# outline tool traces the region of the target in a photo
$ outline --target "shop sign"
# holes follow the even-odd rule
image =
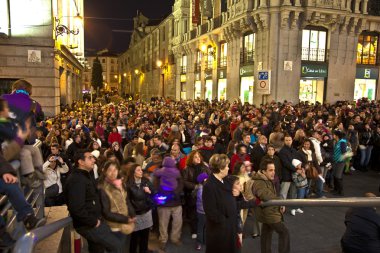
[[[200,4],[199,0],[192,0],[192,23],[196,25],[198,25],[199,21],[200,11],[199,4]]]
[[[263,70],[258,72],[258,84],[256,87],[256,92],[259,94],[264,94],[262,95],[269,94],[270,94],[270,80],[271,74],[270,70]]]
[[[328,72],[327,65],[306,64],[305,64],[302,64],[301,69],[301,77],[327,77]]]
[[[377,68],[371,68],[361,67],[357,67],[356,72],[356,78],[359,79],[378,79],[379,73],[379,69]]]
[[[212,79],[212,70],[208,70],[210,71],[205,71],[205,80],[209,80]]]
[[[187,78],[186,75],[181,75],[180,78],[180,82],[182,83],[186,82]]]
[[[246,66],[242,66],[240,69],[240,75],[241,77],[248,76],[253,76],[254,74],[254,66],[252,65],[248,65]]]
[[[226,69],[219,69],[218,72],[218,79],[226,79],[227,77],[227,73]]]

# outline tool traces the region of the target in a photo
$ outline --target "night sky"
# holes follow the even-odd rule
[[[174,0],[84,0],[85,32],[85,49],[90,52],[95,52],[102,49],[108,48],[110,52],[119,53],[126,51],[128,47],[131,33],[125,32],[116,32],[112,30],[118,30],[129,31],[133,30],[133,19],[136,15],[138,10],[151,20],[156,21],[164,18],[171,13]]]

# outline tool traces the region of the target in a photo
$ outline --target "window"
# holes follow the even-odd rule
[[[212,46],[208,46],[207,51],[207,56],[206,60],[207,60],[206,64],[206,68],[209,69],[213,69],[213,64],[214,60],[215,52],[214,48]]]
[[[9,15],[8,0],[0,0],[0,33],[5,33],[3,34],[9,35]]]
[[[187,56],[185,55],[183,55],[181,61],[181,72],[182,74],[187,73]]]
[[[241,55],[241,63],[252,63],[254,62],[255,48],[255,34],[253,33],[249,34],[248,34],[243,37]]]
[[[197,50],[196,55],[195,71],[196,72],[200,72],[201,70],[202,54],[203,53],[199,50]]]
[[[364,64],[373,65],[377,64],[378,44],[379,36],[374,34],[370,35],[371,34],[363,34],[359,36],[357,51],[357,64]]]
[[[219,66],[222,67],[226,67],[227,65],[227,44],[228,43],[225,42],[221,43],[220,48],[220,57]]]
[[[105,63],[107,61],[104,59],[102,59],[102,63]]]
[[[300,58],[304,61],[319,61],[324,62],[325,60],[326,50],[327,36],[327,32],[323,30],[318,30],[304,29],[302,35],[302,58]]]

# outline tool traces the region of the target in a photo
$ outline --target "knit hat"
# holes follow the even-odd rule
[[[197,178],[197,182],[200,183],[204,182],[207,178],[208,180],[208,174],[204,172],[200,174],[199,174]]]
[[[90,153],[96,158],[99,158],[100,154],[100,151],[99,150],[95,150]]]
[[[299,165],[303,163],[301,161],[297,159],[293,159],[292,161],[292,165],[295,167],[299,166]]]

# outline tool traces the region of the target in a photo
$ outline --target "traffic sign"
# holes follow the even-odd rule
[[[263,70],[258,72],[258,85],[256,85],[256,90],[257,94],[261,94],[265,95],[266,94],[270,94],[270,74],[271,74],[270,70]]]

